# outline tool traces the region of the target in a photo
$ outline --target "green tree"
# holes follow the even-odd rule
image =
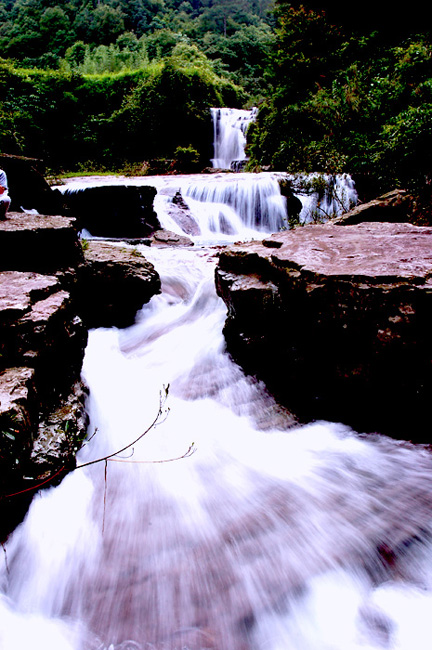
[[[72,32],[70,19],[63,9],[58,6],[46,8],[41,15],[39,23],[40,33],[44,41],[44,48],[54,55],[59,56],[64,55],[66,48],[74,41],[74,32]]]

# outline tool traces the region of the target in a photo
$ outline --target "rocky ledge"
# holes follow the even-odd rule
[[[55,273],[69,268],[73,269],[83,262],[83,252],[77,236],[74,218],[57,215],[50,216],[31,213],[15,212],[9,212],[6,220],[0,222],[0,241],[1,247],[0,270],[38,271],[44,273]]]
[[[75,300],[58,277],[27,271],[2,271],[0,275],[0,499],[32,486],[62,467],[71,466],[76,448],[85,434],[87,425],[84,406],[86,391],[80,380],[81,366],[88,333],[77,313]],[[1,502],[0,535],[7,532],[7,526],[27,503],[13,498]]]
[[[75,219],[58,215],[48,216],[31,213],[11,212],[0,224],[0,246],[2,253],[0,260],[0,541],[17,522],[28,506],[28,500],[15,495],[74,465],[76,452],[85,436],[87,424],[85,406],[87,390],[80,378],[88,328],[99,326],[124,326],[132,323],[136,312],[160,287],[159,277],[152,266],[134,249],[92,241],[83,246],[79,239]]]
[[[117,185],[105,185],[93,187],[84,187],[78,191],[66,189],[62,197],[69,214],[77,219],[80,229],[85,228],[94,236],[109,237],[147,237],[161,227],[153,206],[157,191],[153,186]]]
[[[263,378],[280,400],[304,420],[327,419],[345,422],[360,431],[379,431],[414,441],[430,442],[429,415],[432,384],[432,228],[393,223],[365,223],[341,227],[333,224],[308,226],[273,235],[263,241],[236,245],[221,253],[216,274],[217,289],[229,309],[224,332],[230,352],[248,371]]]
[[[85,264],[80,267],[79,276],[79,292],[80,314],[88,327],[123,327],[131,325],[134,321],[137,310],[150,300],[152,296],[160,292],[160,279],[152,264],[145,259],[137,248],[127,248],[119,244],[91,240],[86,243],[84,251]]]

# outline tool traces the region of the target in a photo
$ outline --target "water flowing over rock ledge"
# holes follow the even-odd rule
[[[342,227],[332,224],[308,226],[270,236],[262,241],[236,245],[221,253],[216,274],[217,290],[229,309],[224,331],[229,350],[248,372],[259,375],[281,400],[304,419],[327,419],[346,422],[361,431],[377,430],[416,441],[431,442],[428,423],[430,407],[432,344],[430,335],[432,315],[432,229],[408,224],[382,223],[365,223]]]

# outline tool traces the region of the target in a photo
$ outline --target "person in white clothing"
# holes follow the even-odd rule
[[[8,192],[8,183],[6,173],[0,168],[0,220],[4,220],[6,218],[6,214],[9,208],[11,201]]]

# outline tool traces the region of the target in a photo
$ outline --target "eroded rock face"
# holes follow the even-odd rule
[[[56,397],[62,395],[79,378],[83,355],[87,339],[87,332],[76,313],[76,309],[69,293],[63,289],[58,278],[31,272],[6,271],[0,273],[0,369],[24,366],[34,369],[40,400],[51,404]]]
[[[98,241],[90,240],[85,251],[85,263],[80,270],[79,281],[80,291],[79,295],[80,311],[83,319],[88,327],[107,327],[112,326],[123,327],[133,324],[136,313],[152,296],[160,291],[160,279],[152,264],[145,259],[138,250]]]
[[[82,426],[85,396],[80,377],[83,356],[87,338],[87,331],[77,313],[76,304],[59,277],[28,271],[2,271],[0,275],[0,539],[7,535],[24,515],[33,492],[21,493],[41,481],[46,472],[53,473],[64,467],[70,467],[74,460],[73,442],[83,437]],[[53,414],[63,407],[64,420],[73,420],[73,426],[65,430],[64,425],[52,428],[51,424]],[[50,452],[54,448],[50,441],[57,439],[56,455]],[[33,457],[36,444],[39,452],[39,458]],[[52,434],[48,440],[47,433],[51,425]],[[68,412],[63,405],[72,405]],[[72,395],[78,396],[72,401]]]
[[[28,367],[7,368],[0,373],[0,493],[4,492],[8,482],[16,476],[21,476],[30,455],[33,441],[33,436],[37,426],[37,399],[34,378],[35,370]]]
[[[380,430],[409,439],[429,441],[430,435],[424,425],[429,419],[429,397],[432,386],[432,344],[430,334],[432,323],[432,229],[413,226],[409,224],[372,223],[352,226],[315,225],[273,235],[264,241],[235,246],[221,253],[216,276],[218,291],[228,306],[225,334],[231,354],[249,371],[262,377],[283,402],[306,420],[322,418],[345,422],[360,430]]]
[[[24,515],[33,494],[32,489],[48,476],[54,476],[60,470],[62,476],[74,463],[76,449],[84,435],[86,425],[85,414],[85,390],[80,380],[81,365],[88,334],[76,312],[76,305],[57,277],[30,272],[6,271],[0,273],[0,540],[4,539]]]

